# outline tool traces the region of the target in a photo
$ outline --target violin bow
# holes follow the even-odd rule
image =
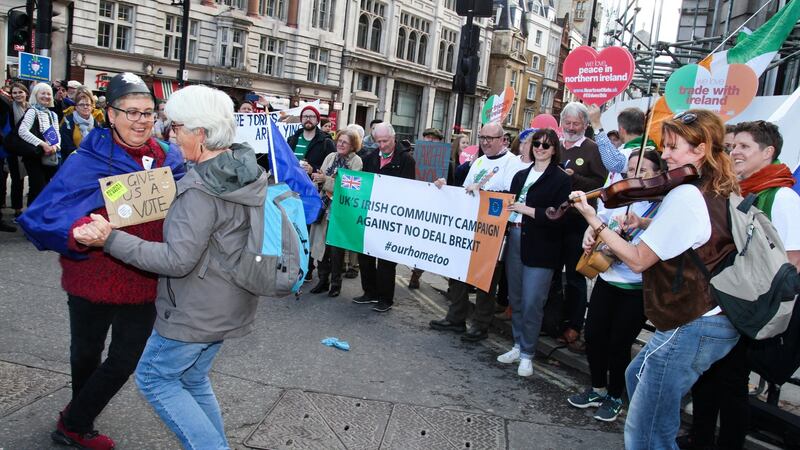
[[[653,96],[651,95],[648,99],[648,105],[646,113],[649,112],[640,147],[634,178],[638,178],[640,175],[644,158],[645,147],[647,146],[648,134],[654,115],[654,111],[651,111],[652,100]],[[626,221],[632,205],[631,204],[626,207],[625,215]],[[621,230],[620,236],[627,240],[627,232]],[[657,85],[656,93],[660,86]]]

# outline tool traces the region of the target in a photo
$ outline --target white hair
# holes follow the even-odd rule
[[[359,134],[360,138],[363,139],[365,135],[365,131],[363,127],[358,124],[355,123],[347,125],[346,129],[350,129],[355,131],[355,132]]]
[[[563,121],[564,118],[568,116],[576,117],[580,117],[583,121],[586,126],[590,124],[588,108],[582,103],[578,102],[569,102],[563,109],[560,115],[560,119]]]
[[[53,93],[52,89],[49,84],[45,83],[37,83],[31,90],[29,98],[29,103],[32,105],[39,104],[37,97],[41,91],[48,91],[51,95],[51,100],[49,104],[43,106],[50,107],[54,107],[54,102],[52,97]]]
[[[382,122],[375,125],[372,131],[373,136],[375,133],[376,135],[379,130],[383,130],[387,132],[391,137],[395,137],[396,133],[393,127],[390,123],[386,122]]]
[[[232,144],[235,136],[236,126],[234,118],[234,105],[230,97],[222,91],[202,85],[192,85],[179,90],[170,96],[165,108],[165,114],[171,121],[181,123],[189,130],[204,129],[206,133],[205,147],[211,150],[226,149]]]

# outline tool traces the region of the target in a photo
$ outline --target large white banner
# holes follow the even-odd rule
[[[236,113],[235,118],[237,124],[236,135],[233,142],[240,143],[247,143],[254,149],[257,154],[267,153],[269,147],[268,143],[269,137],[269,121],[270,115],[265,113],[243,114]],[[285,140],[303,126],[301,123],[287,123],[279,122],[275,124],[284,140]]]
[[[509,213],[505,206],[513,201],[514,195],[484,191],[478,196],[467,194],[464,188],[444,186],[441,190],[430,183],[389,176],[339,169],[336,179],[327,234],[328,244],[425,270],[469,283],[488,291],[501,246]]]

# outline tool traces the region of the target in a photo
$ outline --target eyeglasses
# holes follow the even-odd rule
[[[306,120],[312,119],[316,119],[317,117],[318,116],[311,114],[313,115],[305,115],[301,116],[301,119]]]
[[[185,126],[185,124],[175,123],[174,122],[170,124],[170,128],[173,133],[176,133],[178,129],[179,129]]]
[[[551,146],[549,143],[538,141],[532,141],[532,146],[537,148],[541,148],[545,150],[547,150],[551,148]]]
[[[478,140],[487,142],[502,138],[504,136],[500,135],[502,136],[478,136]]]
[[[688,112],[683,112],[676,114],[673,118],[673,120],[680,120],[683,124],[688,125],[694,123],[698,118],[696,114],[686,111]]]
[[[93,106],[89,103],[79,103],[75,105],[78,107],[89,107]]]
[[[111,106],[110,108],[120,112],[123,112],[128,120],[132,122],[135,122],[142,118],[149,120],[153,119],[155,112],[153,111],[141,111],[133,109],[125,110]]]

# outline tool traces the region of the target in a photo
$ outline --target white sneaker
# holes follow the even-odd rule
[[[518,375],[524,377],[530,377],[533,373],[532,360],[528,358],[520,359],[518,370]]]
[[[497,357],[497,361],[504,364],[510,364],[519,361],[520,355],[520,348],[514,346],[512,349],[505,353]]]

